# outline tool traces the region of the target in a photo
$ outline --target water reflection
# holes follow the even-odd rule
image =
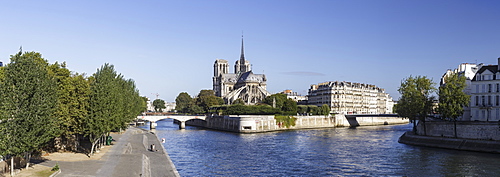
[[[178,130],[178,126],[169,121],[159,121],[156,132],[159,138],[166,138],[165,148],[182,176],[494,176],[500,172],[497,168],[500,164],[500,156],[496,154],[479,153],[410,146],[397,143],[397,139],[403,132],[411,130],[411,125],[384,126],[378,127],[359,127],[355,129],[342,128],[330,129],[304,130],[250,134],[240,134],[201,129],[194,127],[186,126],[186,130]]]

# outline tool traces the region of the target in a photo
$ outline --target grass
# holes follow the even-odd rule
[[[47,169],[45,170],[39,171],[34,174],[35,176],[33,177],[47,177],[53,174],[54,172],[55,174],[55,171],[51,171],[51,169]]]

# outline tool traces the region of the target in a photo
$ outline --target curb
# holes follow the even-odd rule
[[[55,172],[51,175],[48,177],[54,177],[60,174],[61,173],[61,169],[59,169],[59,170]]]

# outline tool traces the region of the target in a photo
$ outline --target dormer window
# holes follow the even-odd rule
[[[478,74],[476,76],[477,81],[481,81],[482,79],[481,80],[481,76],[482,75]]]

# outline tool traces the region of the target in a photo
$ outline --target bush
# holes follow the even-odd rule
[[[284,127],[288,128],[292,127],[296,125],[296,118],[292,116],[276,115],[275,114],[275,118],[277,123],[280,127]]]
[[[52,169],[51,171],[58,171],[60,168],[57,162],[56,164]]]

